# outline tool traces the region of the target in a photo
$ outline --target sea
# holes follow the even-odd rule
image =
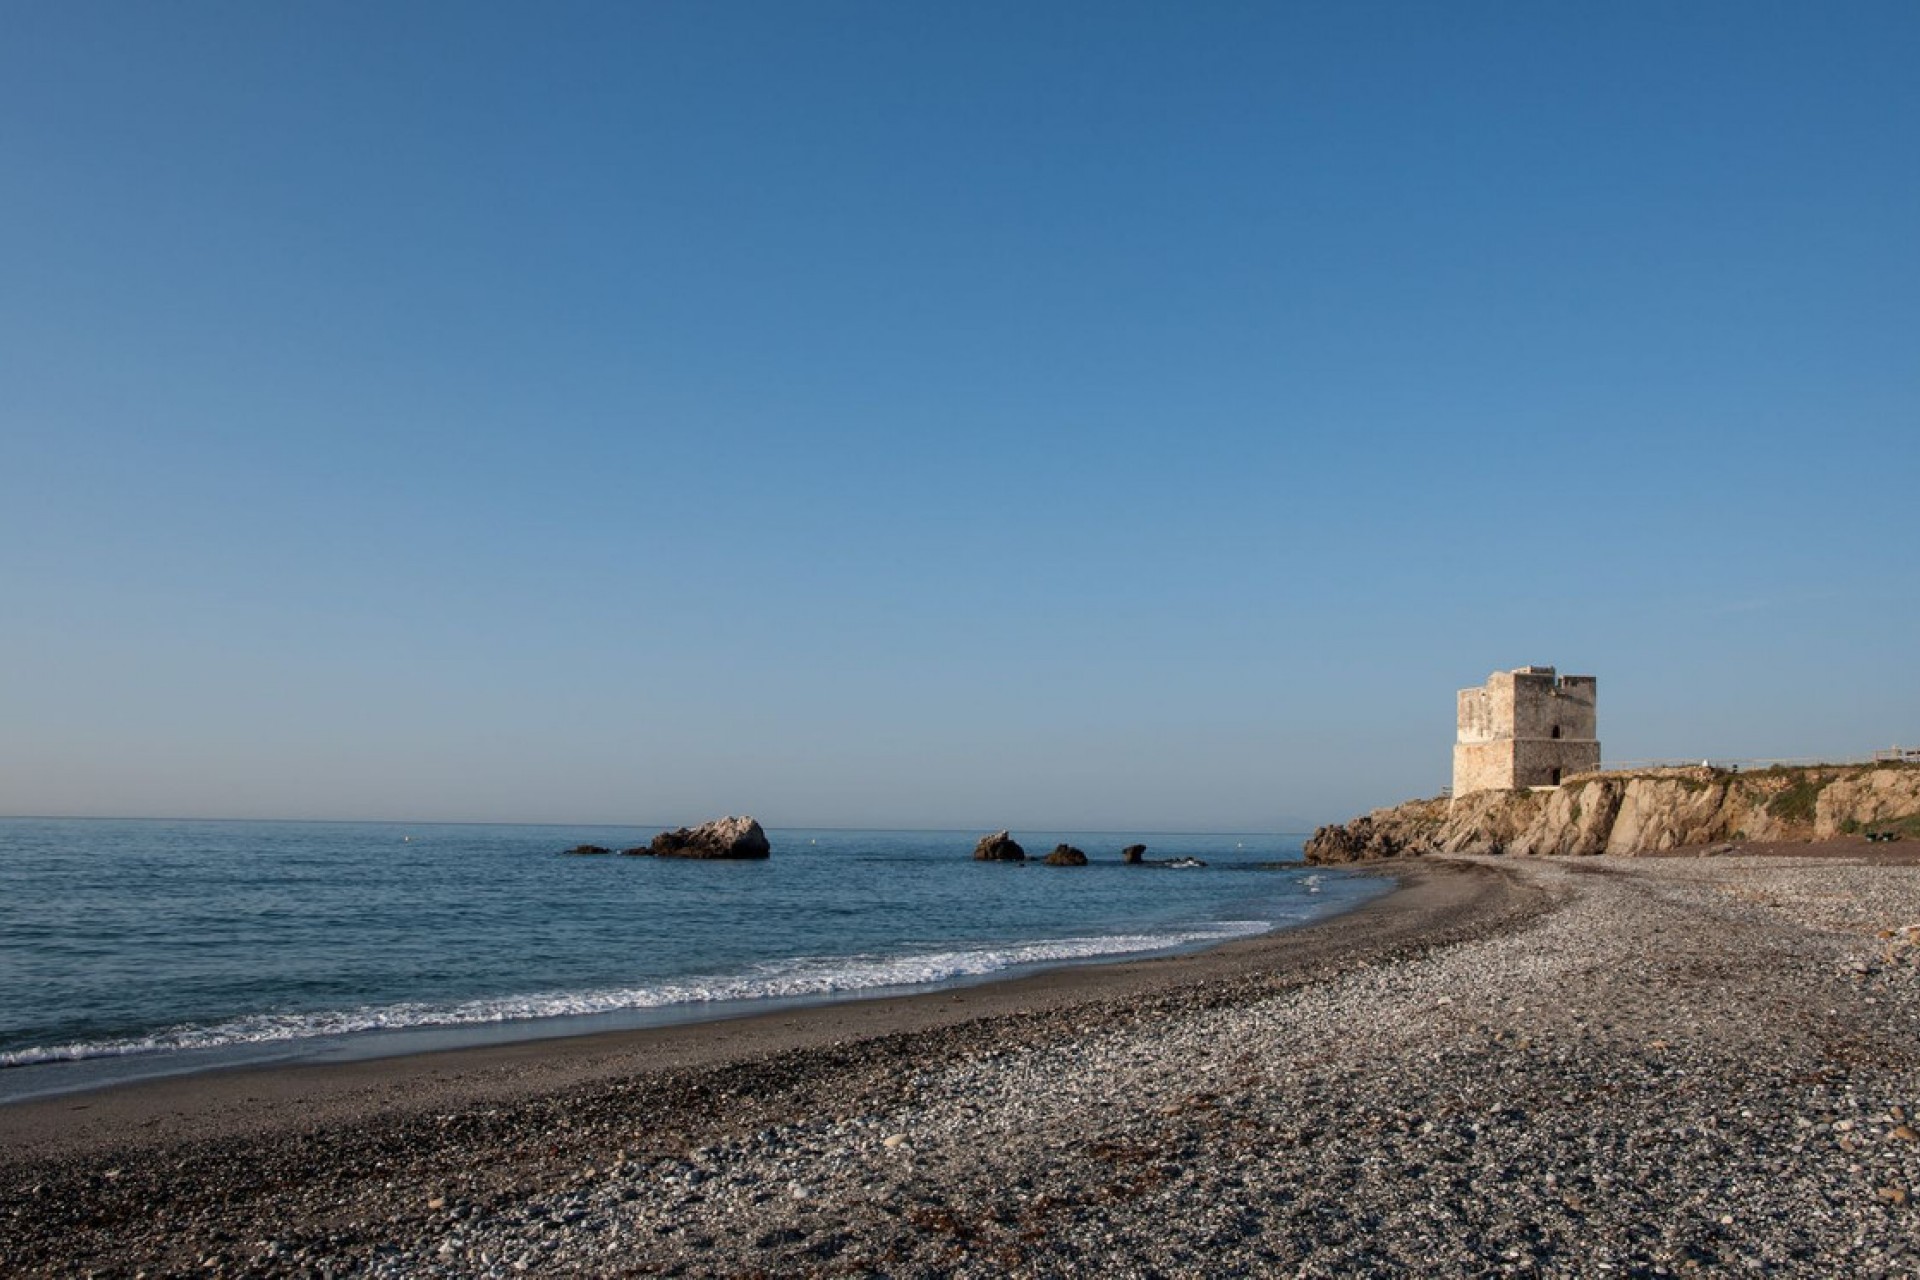
[[[1067,842],[1089,854],[1084,869],[972,861],[978,832],[776,829],[767,861],[723,862],[565,854],[574,845],[643,846],[660,827],[636,827],[0,818],[0,1103],[234,1065],[340,1060],[727,1017],[777,1008],[963,985],[1050,968],[1195,950],[1340,913],[1389,888],[1385,881],[1302,865],[1300,835],[1015,831],[1033,858]],[[1120,849],[1135,841],[1148,845],[1147,865],[1125,866]]]

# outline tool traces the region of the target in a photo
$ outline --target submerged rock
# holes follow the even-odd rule
[[[1003,830],[995,834],[984,837],[978,842],[973,853],[974,860],[991,861],[1025,861],[1027,856],[1023,847],[1012,839],[1009,831]]]
[[[1078,848],[1062,843],[1043,859],[1046,866],[1086,866],[1088,862],[1087,855]]]
[[[565,851],[569,855],[578,855],[582,856],[611,854],[612,850],[606,847],[592,844],[581,844]]]
[[[1143,844],[1132,844],[1122,849],[1122,860],[1125,865],[1137,865],[1143,862],[1148,847]]]
[[[690,829],[685,827],[659,834],[652,841],[649,852],[659,857],[744,860],[769,858],[770,844],[760,824],[751,817],[723,817]]]

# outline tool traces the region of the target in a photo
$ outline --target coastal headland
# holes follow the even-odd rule
[[[1414,800],[1320,829],[1305,844],[1306,861],[1321,865],[1442,853],[1573,855],[1654,853],[1718,843],[1824,841],[1847,836],[1920,838],[1920,764],[1891,762],[1865,765],[1810,765],[1742,771],[1709,767],[1598,771],[1571,776],[1555,787],[1488,790],[1461,796]]]
[[[1920,1187],[1919,867],[1849,855],[1819,857],[1504,859],[1437,857],[1392,866],[1402,887],[1344,917],[1186,957],[1063,970],[957,992],[834,1005],[715,1024],[318,1067],[207,1075],[0,1107],[0,1271],[10,1274],[857,1274],[890,1275],[1512,1273],[1908,1274],[1920,1265],[1911,1199]]]

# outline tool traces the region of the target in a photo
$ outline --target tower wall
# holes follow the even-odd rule
[[[1552,667],[1526,667],[1492,674],[1484,686],[1458,692],[1453,794],[1458,796],[1479,791],[1558,785],[1566,776],[1600,767],[1600,746],[1597,736],[1597,681],[1591,676],[1558,676]]]

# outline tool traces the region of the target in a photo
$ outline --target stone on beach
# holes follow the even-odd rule
[[[1027,856],[1022,846],[1012,839],[1009,830],[1003,830],[995,834],[983,837],[976,845],[973,855],[974,860],[987,861],[1025,861]]]
[[[1049,866],[1086,866],[1088,862],[1087,855],[1081,850],[1068,844],[1062,843],[1046,856],[1044,863]]]
[[[770,844],[761,825],[754,818],[728,816],[690,829],[684,827],[656,835],[647,851],[654,856],[672,858],[741,860],[764,859],[770,857]]]

